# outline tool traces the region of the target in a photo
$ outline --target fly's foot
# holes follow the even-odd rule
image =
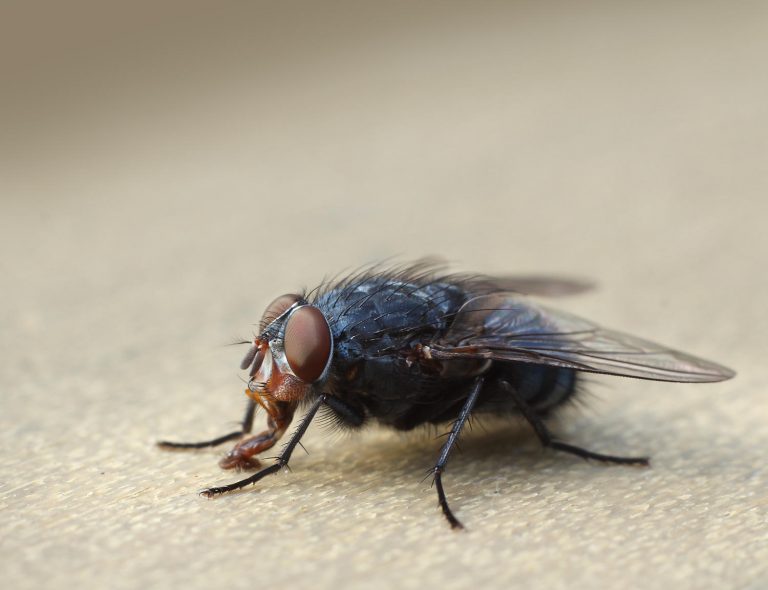
[[[201,496],[208,498],[212,498],[218,495],[220,495],[228,491],[226,488],[216,487],[211,488],[207,488],[199,492]]]
[[[283,467],[287,466],[287,457],[281,455],[277,462],[244,479],[224,486],[208,488],[201,491],[200,495],[209,498],[226,493],[242,489],[259,481],[267,475],[277,473]],[[319,402],[312,415],[313,416],[319,406]],[[305,431],[309,421],[306,421],[304,429]]]

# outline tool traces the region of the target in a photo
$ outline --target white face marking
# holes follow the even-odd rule
[[[281,373],[293,375],[293,372],[288,364],[285,353],[282,339],[277,339],[277,338],[269,342],[271,358],[273,358],[277,368]]]
[[[270,349],[267,349],[265,353],[264,358],[260,367],[256,374],[254,376],[252,380],[256,382],[267,383],[270,379],[272,375],[272,369],[273,365],[272,358],[272,354]]]

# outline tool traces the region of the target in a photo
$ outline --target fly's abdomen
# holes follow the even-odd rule
[[[578,377],[574,370],[534,364],[508,362],[504,363],[495,363],[488,376],[488,384],[487,392],[478,411],[514,411],[518,409],[506,389],[498,384],[501,380],[508,382],[527,405],[541,415],[545,415],[551,410],[567,401],[575,393]]]
[[[537,412],[544,413],[561,404],[567,400],[574,394],[577,380],[577,371],[553,367],[529,365],[521,371],[521,379],[519,385],[519,391],[524,398]]]

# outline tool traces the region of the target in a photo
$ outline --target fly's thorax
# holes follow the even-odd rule
[[[488,359],[473,359],[456,359],[443,361],[440,366],[440,377],[445,379],[464,378],[475,377],[486,373],[491,366],[492,361]]]

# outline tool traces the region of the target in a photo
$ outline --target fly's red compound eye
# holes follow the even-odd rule
[[[300,300],[300,296],[296,294],[286,294],[277,298],[270,303],[265,310],[260,323],[260,331],[262,331],[273,321],[280,316],[299,300]]]
[[[303,306],[294,311],[288,320],[285,331],[284,340],[284,349],[287,362],[294,374],[305,383],[312,383],[319,379],[328,363],[331,352],[332,340],[330,329],[324,316],[318,308],[310,306]]]

